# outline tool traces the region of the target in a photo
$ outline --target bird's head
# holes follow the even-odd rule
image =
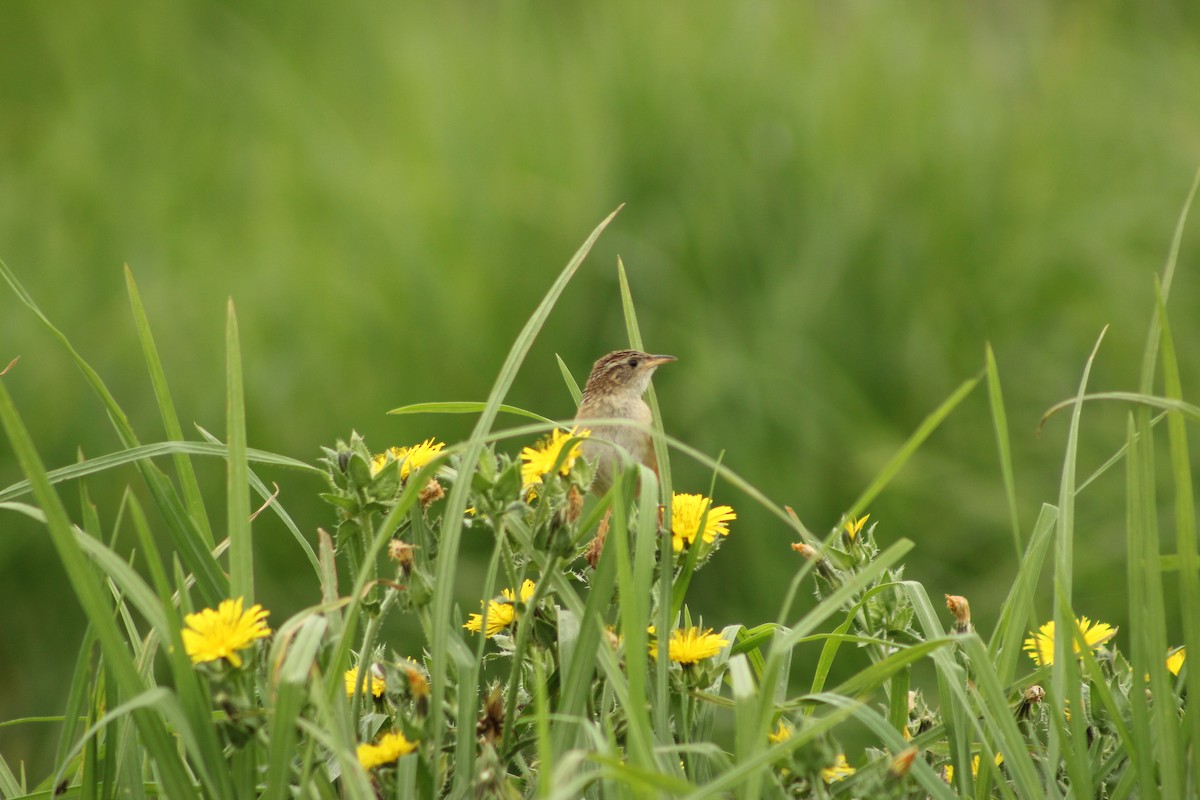
[[[620,350],[605,355],[595,362],[586,384],[583,394],[585,399],[613,395],[629,395],[640,397],[646,390],[652,375],[658,366],[676,360],[675,356],[665,355],[655,355],[636,350]]]

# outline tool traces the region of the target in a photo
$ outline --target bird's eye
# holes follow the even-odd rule
[[[629,359],[627,363],[632,368],[636,368],[639,363],[638,359],[635,357]]]

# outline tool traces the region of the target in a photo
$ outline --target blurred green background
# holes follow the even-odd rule
[[[581,381],[595,357],[626,343],[614,268],[619,254],[627,265],[647,346],[680,357],[655,379],[669,432],[724,461],[819,532],[827,531],[925,415],[982,366],[985,341],[996,350],[1010,414],[1023,528],[1057,492],[1066,418],[1034,435],[1040,413],[1075,390],[1084,360],[1103,325],[1111,325],[1092,377],[1095,388],[1132,388],[1153,302],[1153,283],[1200,156],[1200,14],[1167,4],[1109,5],[743,2],[739,3],[129,4],[6,2],[0,13],[0,255],[108,382],[146,442],[163,437],[128,311],[121,269],[128,262],[139,282],[183,419],[222,432],[224,303],[233,297],[241,325],[251,445],[308,460],[355,428],[376,448],[465,434],[472,419],[385,417],[385,410],[411,402],[485,397],[513,338],[563,264],[607,212],[626,204],[554,311],[508,400],[556,418],[574,414],[553,358],[560,353]],[[907,571],[931,592],[966,594],[986,636],[1016,563],[985,394],[977,390],[871,509],[881,541],[915,540]],[[0,517],[0,718],[59,713],[83,624],[47,536],[22,516]],[[50,466],[118,448],[105,416],[69,359],[7,290],[0,293],[0,364],[22,357],[6,381]],[[721,484],[716,498],[740,513],[724,550],[693,584],[691,606],[712,626],[771,619],[796,562],[785,527]],[[1116,471],[1080,497],[1076,607],[1091,616],[1124,623],[1121,475]],[[317,598],[296,546],[273,518],[256,524],[259,591],[276,624]],[[1187,388],[1200,372],[1196,224],[1186,232],[1171,308]],[[1095,406],[1085,414],[1080,473],[1098,466],[1124,439],[1123,409]],[[281,500],[309,535],[332,520],[316,481],[280,472]],[[56,728],[35,724],[0,729],[0,752],[43,775]],[[131,470],[92,482],[107,524]],[[679,458],[673,463],[678,490],[706,491],[709,475]],[[467,541],[462,602],[474,606],[471,556],[490,545]],[[0,486],[21,479],[6,441],[0,448]],[[222,465],[208,462],[203,475],[222,504]]]

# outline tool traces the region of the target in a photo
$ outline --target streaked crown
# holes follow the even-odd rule
[[[629,349],[612,352],[602,357],[595,362],[583,392],[584,400],[601,395],[622,392],[630,392],[640,396],[645,390],[654,371],[659,365],[677,360],[673,355],[655,355],[636,350]]]

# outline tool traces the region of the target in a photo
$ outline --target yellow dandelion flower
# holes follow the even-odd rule
[[[1166,662],[1167,669],[1174,675],[1178,675],[1186,659],[1185,647],[1181,647],[1168,655]]]
[[[516,596],[513,590],[507,588],[501,591],[503,599],[487,601],[487,623],[486,636],[490,638],[500,632],[513,623],[516,618],[516,610],[515,606]],[[535,583],[527,578],[521,586],[520,599],[522,603],[527,603],[533,595],[536,587]],[[463,627],[473,632],[479,632],[482,626],[483,615],[472,613]]]
[[[775,731],[768,734],[768,741],[773,744],[778,744],[788,740],[792,737],[793,733],[792,729],[785,721],[781,719]]]
[[[833,765],[822,769],[822,778],[827,784],[842,780],[847,777],[854,774],[855,769],[848,764],[846,757],[844,753],[839,753]]]
[[[950,764],[946,764],[943,769],[943,777],[949,783],[953,783],[954,767]],[[971,769],[973,777],[978,777],[980,762],[980,756],[977,754],[973,756]],[[997,753],[994,759],[995,766],[1000,766],[1004,760],[1002,754]]]
[[[186,627],[181,630],[185,651],[195,664],[226,658],[234,667],[242,666],[242,659],[237,651],[250,647],[255,640],[268,636],[271,632],[264,619],[270,614],[257,603],[243,613],[243,598],[223,600],[216,610],[208,609],[184,616]]]
[[[566,442],[572,439],[577,439],[563,457],[558,470],[562,476],[568,475],[576,460],[581,454],[582,442],[578,440],[590,436],[588,429],[578,430],[573,428],[568,432],[556,429],[552,431],[550,437],[534,447],[524,447],[518,456],[523,463],[521,469],[522,484],[527,487],[542,484],[542,477],[552,472]]]
[[[857,537],[870,517],[870,513],[855,519],[848,519],[843,526],[846,536],[849,541],[854,541]]]
[[[1055,624],[1053,620],[1041,626],[1036,634],[1031,632],[1031,637],[1026,639],[1023,647],[1039,667],[1053,664],[1055,645]],[[1098,622],[1094,623],[1085,616],[1077,620],[1078,627],[1089,648],[1096,649],[1114,637],[1118,630],[1107,623]],[[1078,643],[1073,641],[1073,651],[1078,654],[1080,650]]]
[[[420,443],[407,447],[392,447],[383,453],[372,456],[371,473],[372,477],[392,461],[403,461],[400,470],[401,479],[405,481],[413,470],[418,470],[430,461],[445,447],[445,443],[436,441],[433,437]]]
[[[376,744],[360,744],[357,749],[357,758],[364,769],[369,770],[393,762],[415,750],[417,744],[406,739],[402,733],[387,733]]]
[[[670,660],[682,664],[693,664],[716,655],[730,644],[719,635],[713,634],[710,628],[702,630],[697,627],[673,630],[669,639],[668,654]],[[658,657],[658,643],[653,641],[650,645],[650,654],[653,659]]]
[[[728,523],[737,518],[732,508],[727,505],[711,507],[712,500],[702,495],[674,493],[672,499],[672,512],[671,516],[672,542],[674,551],[679,552],[696,539],[697,533],[701,534],[705,543],[712,543],[718,535],[725,536],[729,534]],[[704,525],[701,531],[701,524],[703,519]]]
[[[381,697],[386,689],[386,682],[385,678],[375,673],[373,668],[370,675],[370,684],[368,688],[369,692],[376,698]],[[358,681],[358,668],[354,667],[344,673],[344,680],[347,696],[352,696],[356,688]]]

